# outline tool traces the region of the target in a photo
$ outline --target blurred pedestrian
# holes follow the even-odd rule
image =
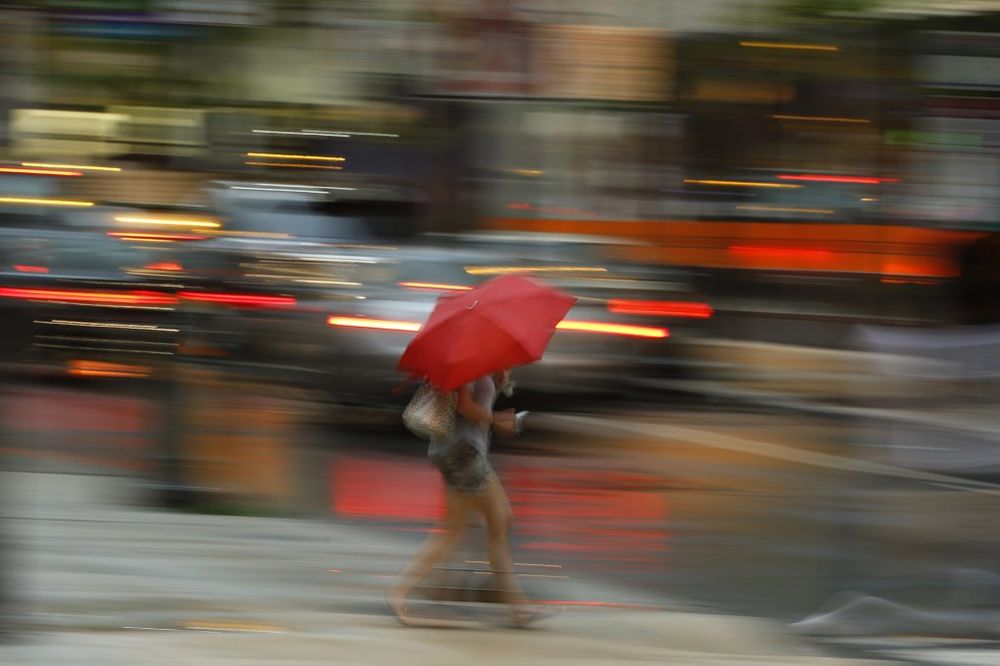
[[[529,603],[515,576],[508,541],[512,512],[504,489],[488,458],[491,435],[512,436],[516,433],[516,417],[513,410],[493,411],[498,393],[510,384],[509,372],[505,370],[470,382],[458,389],[454,434],[447,439],[431,438],[429,457],[441,474],[445,487],[446,513],[440,530],[428,538],[389,596],[389,606],[401,623],[411,625],[435,625],[443,622],[412,617],[406,611],[406,599],[411,590],[440,563],[449,557],[457,545],[472,515],[479,513],[485,522],[487,554],[504,599],[511,606],[513,624],[522,626],[546,616],[545,612]]]

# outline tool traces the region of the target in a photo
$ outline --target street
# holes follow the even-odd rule
[[[140,508],[153,503],[162,465],[161,402],[142,385],[22,383],[6,387],[4,450],[12,483],[4,483],[5,518],[16,547],[13,570],[17,590],[32,610],[26,625],[53,639],[66,631],[138,631],[137,627],[168,630],[322,632],[345,616],[365,626],[386,621],[381,592],[433,526],[441,508],[439,483],[420,442],[399,428],[323,413],[295,392],[198,371],[185,384],[179,458],[180,480],[205,493],[200,509],[221,515]],[[872,432],[850,418],[793,413],[677,397],[624,412],[534,415],[533,428],[520,439],[496,442],[493,456],[514,508],[514,558],[526,589],[534,599],[568,609],[553,625],[594,636],[586,624],[595,613],[630,614],[694,613],[702,617],[758,617],[786,628],[852,591],[940,612],[986,604],[999,586],[987,573],[998,544],[978,518],[993,508],[1000,495],[995,487],[944,477],[873,462],[863,444]],[[428,597],[452,587],[471,603],[488,596],[488,569],[474,529],[458,562],[429,583]],[[840,654],[844,642],[832,642],[823,649]]]

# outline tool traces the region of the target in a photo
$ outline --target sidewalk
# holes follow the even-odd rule
[[[841,665],[864,663],[823,656],[779,624],[761,620],[701,613],[583,581],[573,581],[559,591],[567,598],[593,605],[567,607],[564,613],[529,631],[503,629],[446,631],[399,627],[381,608],[382,590],[412,553],[415,539],[384,531],[316,521],[181,514],[124,506],[131,492],[126,479],[100,476],[23,473],[1,474],[7,528],[16,539],[19,591],[28,604],[23,622],[28,636],[19,644],[0,647],[0,663],[7,665],[82,664],[134,666],[138,664],[408,664],[614,664],[632,660],[679,664]]]

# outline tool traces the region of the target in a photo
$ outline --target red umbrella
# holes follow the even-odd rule
[[[411,341],[400,360],[399,369],[423,378],[443,391],[451,391],[468,382],[496,371],[529,363],[541,358],[558,324],[576,301],[575,297],[520,275],[503,275],[472,290],[442,297],[421,330]]]

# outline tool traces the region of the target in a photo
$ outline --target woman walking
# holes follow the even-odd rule
[[[388,603],[398,619],[405,624],[443,624],[409,617],[404,603],[412,588],[453,552],[472,514],[481,514],[485,523],[488,556],[505,601],[511,605],[514,624],[521,626],[547,615],[529,605],[515,577],[508,544],[511,509],[503,488],[487,456],[492,434],[512,436],[517,428],[513,410],[494,412],[497,394],[509,383],[509,369],[540,360],[557,326],[577,299],[522,275],[505,274],[465,291],[443,296],[408,346],[399,362],[399,370],[424,379],[428,386],[450,397],[445,410],[451,410],[450,392],[456,392],[454,428],[431,427],[428,432],[447,432],[448,436],[430,435],[430,458],[442,475],[446,492],[446,515],[440,532],[430,537],[389,595]]]
[[[405,604],[409,592],[440,563],[448,558],[458,543],[472,515],[481,514],[485,524],[487,553],[505,601],[511,605],[513,622],[520,627],[545,615],[529,604],[514,574],[508,539],[511,517],[511,509],[503,487],[488,459],[491,433],[512,437],[516,432],[514,410],[494,411],[494,404],[498,394],[509,382],[508,370],[474,380],[458,389],[454,435],[447,440],[432,438],[428,455],[441,474],[445,486],[446,512],[441,531],[429,537],[390,594],[389,605],[401,623],[426,626],[443,623],[430,620],[419,620],[408,615]]]

